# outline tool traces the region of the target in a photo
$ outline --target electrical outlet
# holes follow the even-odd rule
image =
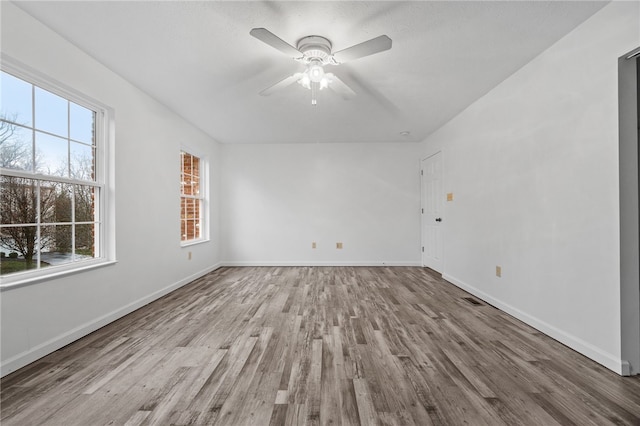
[[[453,201],[453,193],[447,193],[447,201]]]
[[[315,249],[317,248],[316,242],[312,242],[312,247],[310,248]]]
[[[341,242],[337,242],[336,245],[336,249],[342,249],[343,247],[343,243]]]
[[[496,266],[496,275],[497,277],[501,277],[501,272],[502,274],[501,267],[502,266]]]

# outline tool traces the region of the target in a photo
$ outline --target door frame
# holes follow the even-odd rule
[[[640,179],[639,171],[640,155],[638,146],[640,141],[640,47],[620,57],[618,61],[619,153],[620,250],[620,319],[621,341],[621,375],[640,375]]]
[[[425,235],[425,227],[426,225],[424,211],[425,201],[424,197],[425,191],[424,185],[423,162],[436,155],[440,154],[441,167],[442,173],[441,178],[442,194],[444,194],[444,154],[442,150],[438,150],[422,157],[419,164],[420,170],[420,196],[421,200],[420,204],[421,212],[420,219],[421,217],[421,252],[420,254],[422,267],[426,267],[440,274],[444,274],[444,259],[445,255],[444,250],[445,246],[444,241],[444,224],[440,224],[442,242],[441,265],[440,270],[436,270],[426,265],[424,261]],[[444,204],[441,199],[442,205],[442,210],[444,210]]]

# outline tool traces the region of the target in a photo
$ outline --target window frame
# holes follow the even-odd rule
[[[9,274],[0,276],[0,290],[43,281],[116,263],[115,246],[115,209],[113,195],[115,186],[113,169],[114,145],[114,113],[113,109],[99,101],[52,78],[4,54],[0,55],[0,70],[31,84],[95,112],[95,128],[94,181],[81,181],[68,177],[54,176],[14,169],[0,169],[2,175],[41,181],[54,181],[66,184],[79,184],[98,188],[99,195],[96,199],[96,234],[95,249],[98,255],[91,259],[82,260]]]
[[[179,212],[179,239],[181,247],[186,247],[210,241],[209,228],[209,187],[208,183],[209,169],[209,159],[198,150],[186,145],[181,145],[179,152],[181,167],[178,178],[179,186],[180,211]],[[199,177],[200,197],[188,197],[199,199],[201,208],[200,215],[200,237],[195,239],[186,240],[182,240],[182,199],[184,195],[182,192],[182,154],[183,152],[199,159]]]

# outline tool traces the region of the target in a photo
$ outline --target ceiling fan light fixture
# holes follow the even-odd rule
[[[317,95],[318,91],[328,87],[331,82],[332,73],[325,73],[321,65],[314,64],[319,67],[319,71],[314,71],[310,65],[301,75],[297,82],[299,84],[306,89],[311,89],[311,104],[315,106],[317,103]]]
[[[305,71],[302,76],[298,81],[299,84],[303,87],[307,89],[310,89],[311,87],[311,80],[307,71]]]
[[[308,74],[311,81],[318,83],[323,79],[324,75],[324,70],[321,62],[316,60],[310,62],[308,69]]]

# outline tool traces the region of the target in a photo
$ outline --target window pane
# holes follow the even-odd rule
[[[52,213],[50,222],[71,222],[73,218],[71,212],[71,208],[72,186],[67,184],[57,184],[55,187],[55,193],[51,195],[54,197],[50,202],[52,202]],[[43,194],[43,192],[48,190],[44,187],[48,184],[44,182],[40,184],[40,193]],[[42,222],[45,223],[44,219]]]
[[[96,225],[92,224],[84,224],[80,225],[76,225],[75,232],[75,243],[76,259],[92,258],[95,257],[95,229]]]
[[[68,155],[67,140],[42,133],[36,131],[36,172],[48,175],[68,177]]]
[[[31,171],[33,170],[33,146],[32,139],[33,131],[4,121],[0,121],[0,167],[12,169]]]
[[[0,183],[0,206],[1,220],[2,224],[36,224],[36,194],[37,188],[34,180],[15,177],[2,176]]]
[[[25,254],[29,257],[28,255],[35,256],[35,252],[37,229],[35,225],[29,225],[31,226],[11,227],[2,227],[0,231],[0,242],[2,246],[1,251],[5,252],[8,257],[11,252],[19,253],[17,254],[25,259]]]
[[[187,195],[193,195],[192,188],[192,178],[191,173],[193,156],[185,152],[181,152],[181,193]]]
[[[74,142],[70,142],[70,177],[76,179],[91,181],[95,180],[94,177],[94,149],[90,146]]]
[[[95,201],[97,194],[97,188],[83,185],[75,185],[75,222],[90,222],[95,221]]]
[[[40,240],[41,260],[51,265],[57,265],[67,263],[72,261],[72,225],[49,225],[41,227],[41,236]]]
[[[27,126],[32,126],[32,85],[9,74],[2,72],[0,78],[0,102],[3,108],[0,112],[1,118],[9,121]]]
[[[40,185],[41,223],[47,223],[72,222],[72,186],[67,184],[63,184],[55,182],[41,181]]]
[[[194,228],[193,234],[193,238],[198,238],[200,237],[199,226],[199,221],[197,220],[193,220],[193,230]]]
[[[192,155],[192,165],[191,174],[193,175],[195,180],[197,180],[199,176],[199,170],[200,164],[199,166],[200,161],[198,157],[193,157]]]
[[[4,253],[0,265],[0,274],[2,275],[36,268],[36,240],[37,232],[35,224],[34,226],[29,226],[6,228],[0,229],[0,252]]]
[[[182,163],[183,169],[182,167],[183,174],[191,174],[191,165],[192,157],[190,154],[182,152]]]
[[[71,102],[69,103],[70,113],[70,138],[79,141],[92,145],[94,138],[94,112],[86,108]]]
[[[189,219],[193,219],[195,216],[195,200],[191,199],[189,199],[187,205],[187,218]]]
[[[185,195],[192,195],[192,189],[190,175],[183,175],[183,179],[181,183],[182,193]]]
[[[200,200],[194,200],[196,199],[192,200],[193,206],[192,205],[193,210],[192,217],[198,221],[199,223],[200,215]]]
[[[196,234],[195,231],[195,222],[192,220],[188,220],[186,221],[187,231],[187,239],[194,239]]]
[[[35,128],[44,131],[68,138],[68,101],[52,93],[35,86]]]
[[[190,206],[190,200],[189,198],[185,198],[183,202],[184,209],[183,214],[183,219],[185,219],[189,218]]]

